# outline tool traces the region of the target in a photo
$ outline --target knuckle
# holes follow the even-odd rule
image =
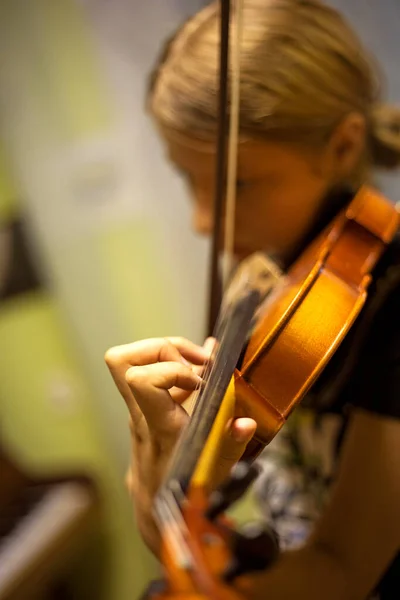
[[[143,367],[139,366],[130,367],[126,372],[125,377],[126,383],[131,386],[138,386],[142,385],[147,378],[147,372]]]
[[[130,493],[132,490],[133,484],[132,477],[132,473],[131,468],[128,468],[128,469],[125,475],[125,481],[124,479],[125,486],[128,490]]]
[[[165,338],[161,338],[160,343],[160,354],[161,356],[163,352],[168,351],[171,347],[174,348],[174,345],[168,337],[163,337]]]
[[[120,346],[116,346],[110,348],[105,352],[104,359],[106,363],[109,367],[113,367],[119,365],[123,360],[123,348]]]
[[[189,340],[186,338],[182,336],[175,336],[167,338],[166,338],[170,344],[171,344],[176,347],[183,346],[190,344]]]
[[[175,377],[177,381],[179,377],[190,375],[192,372],[191,368],[189,366],[179,362],[173,362],[171,361],[167,366],[166,368],[170,375]]]
[[[133,501],[137,501],[136,500],[138,493],[138,481],[135,475],[134,475],[132,467],[130,467],[127,471],[125,476],[124,483],[125,489],[127,490],[128,494]]]

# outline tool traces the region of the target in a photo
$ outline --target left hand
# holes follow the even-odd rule
[[[136,513],[140,530],[146,542],[154,552],[158,552],[158,532],[152,518],[152,510],[153,500],[166,471],[177,440],[182,429],[189,417],[182,404],[196,388],[201,380],[201,374],[204,362],[208,359],[214,342],[210,339],[201,347],[183,338],[155,338],[113,348],[106,353],[105,359],[115,382],[127,405],[130,415],[130,423],[132,438],[132,461],[127,476],[127,483],[136,507]],[[227,476],[233,465],[239,460],[256,429],[256,424],[252,419],[238,418],[232,422],[223,443],[216,476],[218,482]]]

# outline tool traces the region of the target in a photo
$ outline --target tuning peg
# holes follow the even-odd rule
[[[279,543],[277,535],[272,528],[263,523],[254,521],[243,526],[239,532],[232,531],[231,539],[233,558],[231,563],[226,570],[224,574],[224,578],[227,582],[232,580],[240,575],[253,571],[263,570],[270,566],[277,558],[279,554]]]
[[[241,460],[232,470],[230,476],[221,486],[211,493],[209,501],[209,506],[206,512],[206,517],[213,520],[228,508],[242,496],[251,484],[258,476],[260,472],[260,467],[254,463],[251,464]]]

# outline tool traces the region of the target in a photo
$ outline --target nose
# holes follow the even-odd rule
[[[208,236],[212,233],[213,227],[213,215],[211,209],[207,207],[202,206],[198,206],[194,209],[193,220],[193,228],[199,235]]]

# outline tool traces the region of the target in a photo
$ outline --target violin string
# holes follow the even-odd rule
[[[165,538],[173,549],[173,554],[175,561],[179,567],[185,570],[189,570],[193,564],[193,560],[189,549],[185,540],[185,533],[187,536],[187,528],[172,493],[168,490],[164,490],[155,500],[154,505],[154,516],[160,530],[162,531]]]
[[[185,404],[185,410],[191,415],[197,403],[201,389],[204,384],[208,379],[211,372],[212,366],[216,359],[218,351],[214,347],[210,355],[204,362],[201,366],[201,372],[202,382],[199,382],[195,389],[186,401]],[[218,315],[214,333],[215,337],[217,341],[217,349],[221,342],[219,333],[218,333],[221,329],[221,325],[225,319],[225,311],[222,310]]]
[[[243,0],[235,0],[234,6],[235,8],[231,24],[232,31],[231,40],[231,101],[228,154],[226,202],[223,266],[222,273],[223,289],[226,289],[233,266],[233,262],[235,234],[235,212],[237,181],[237,166],[239,125],[240,91],[240,68],[241,44],[243,28]]]
[[[211,372],[202,389],[194,411],[186,426],[183,430],[178,444],[172,457],[165,482],[167,487],[172,480],[178,480],[184,493],[189,484],[200,455],[210,432],[237,363],[248,335],[249,328],[260,300],[260,291],[253,289],[227,307],[225,318],[220,324],[220,329],[218,333],[218,341],[215,356],[212,360]]]

